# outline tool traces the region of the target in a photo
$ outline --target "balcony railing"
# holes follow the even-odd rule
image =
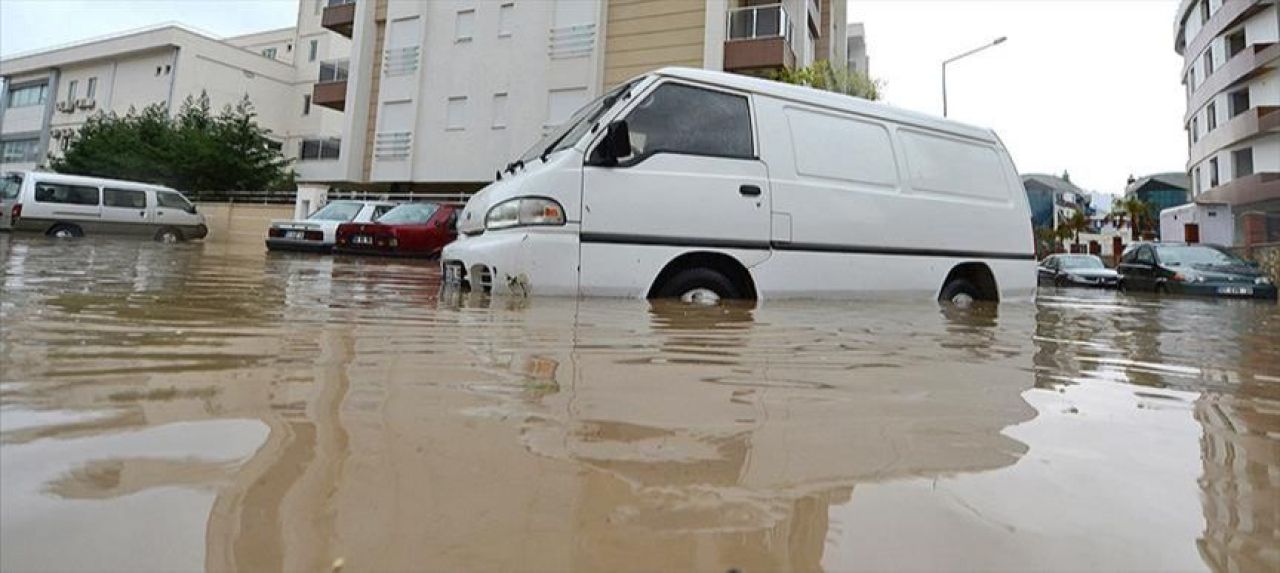
[[[729,9],[728,14],[728,40],[745,40],[782,37],[790,44],[792,22],[789,15],[783,4],[772,4]]]
[[[332,60],[321,62],[317,83],[341,82],[345,82],[348,77],[349,60]]]
[[[328,0],[321,18],[321,26],[349,38],[352,37],[355,17],[356,0]]]

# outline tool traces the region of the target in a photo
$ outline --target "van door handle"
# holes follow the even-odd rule
[[[143,211],[139,211],[140,218],[141,217],[145,217],[146,213],[145,210]]]
[[[740,194],[744,196],[760,196],[762,192],[760,187],[755,185],[741,185],[739,189]]]

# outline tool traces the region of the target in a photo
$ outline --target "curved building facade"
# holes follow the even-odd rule
[[[1280,5],[1280,0],[1181,0],[1175,23],[1175,50],[1184,57],[1183,78],[1188,106],[1183,119],[1188,136],[1189,156],[1187,171],[1192,183],[1192,193],[1196,203],[1229,205],[1233,213],[1236,245],[1280,242]]]

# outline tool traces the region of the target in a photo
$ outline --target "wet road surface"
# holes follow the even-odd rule
[[[320,570],[569,571],[813,571],[956,569],[1280,571],[1280,307],[1273,303],[1136,297],[1085,290],[1044,290],[1038,299],[964,311],[900,302],[782,302],[711,309],[623,300],[512,300],[440,295],[434,263],[265,253],[257,241],[170,245],[112,239],[60,241],[0,234],[0,568],[7,570]]]

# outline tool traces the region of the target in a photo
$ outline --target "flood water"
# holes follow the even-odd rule
[[[959,312],[928,303],[769,302],[758,307],[694,308],[634,301],[440,297],[437,268],[428,262],[266,254],[257,240],[170,245],[112,239],[60,241],[0,234],[0,568],[7,570],[492,571],[815,571],[956,569],[1280,571],[1280,308],[1275,303],[1139,297],[1080,290],[1043,290],[1037,299]]]

